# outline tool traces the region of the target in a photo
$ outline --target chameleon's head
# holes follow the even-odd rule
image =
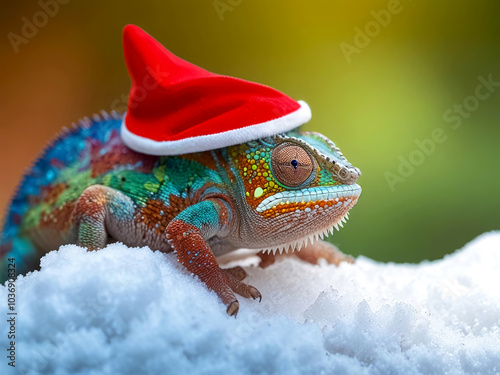
[[[317,240],[342,225],[348,217],[348,212],[356,203],[361,192],[361,188],[356,182],[361,172],[351,165],[332,141],[319,133],[295,131],[281,135],[231,147],[229,151],[243,181],[244,193],[243,204],[247,207],[241,220],[251,225],[243,225],[239,235],[245,238],[247,245],[254,248],[262,248],[269,251],[297,250],[309,241]],[[244,228],[257,228],[249,231]]]

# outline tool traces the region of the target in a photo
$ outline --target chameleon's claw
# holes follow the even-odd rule
[[[227,309],[227,313],[229,316],[233,316],[236,318],[237,315],[239,310],[239,303],[237,300],[230,303]]]
[[[254,287],[250,285],[248,285],[248,289],[251,296],[255,301],[258,297],[260,303],[262,299],[262,296],[260,292]]]
[[[234,292],[246,298],[251,298],[255,299],[259,298],[259,302],[262,298],[260,292],[254,287],[239,280],[234,276],[234,268],[229,269],[221,269],[225,276],[225,281],[227,285]],[[240,276],[242,272],[246,273],[242,268],[240,273],[239,271]]]

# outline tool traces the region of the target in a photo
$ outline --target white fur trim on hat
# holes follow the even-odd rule
[[[124,117],[121,127],[121,135],[125,144],[132,149],[138,152],[151,155],[175,155],[206,151],[243,143],[262,138],[271,136],[292,130],[305,123],[311,119],[311,111],[306,102],[299,100],[300,108],[284,116],[268,121],[220,133],[198,136],[172,141],[155,141],[134,134],[127,129]]]

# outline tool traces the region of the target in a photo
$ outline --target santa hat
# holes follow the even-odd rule
[[[139,152],[156,155],[170,155],[197,152],[220,148],[278,134],[294,129],[310,120],[312,112],[304,101],[296,101],[288,96],[270,87],[237,78],[215,74],[194,65],[174,55],[151,36],[135,25],[127,25],[124,29],[123,39],[125,60],[132,82],[127,111],[121,127],[121,135],[126,145]]]

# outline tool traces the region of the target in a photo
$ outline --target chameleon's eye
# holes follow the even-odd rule
[[[293,143],[283,143],[273,150],[271,161],[272,171],[275,178],[281,183],[286,186],[292,187],[296,187],[304,183],[312,174],[314,167],[314,162],[308,153],[301,147]]]

